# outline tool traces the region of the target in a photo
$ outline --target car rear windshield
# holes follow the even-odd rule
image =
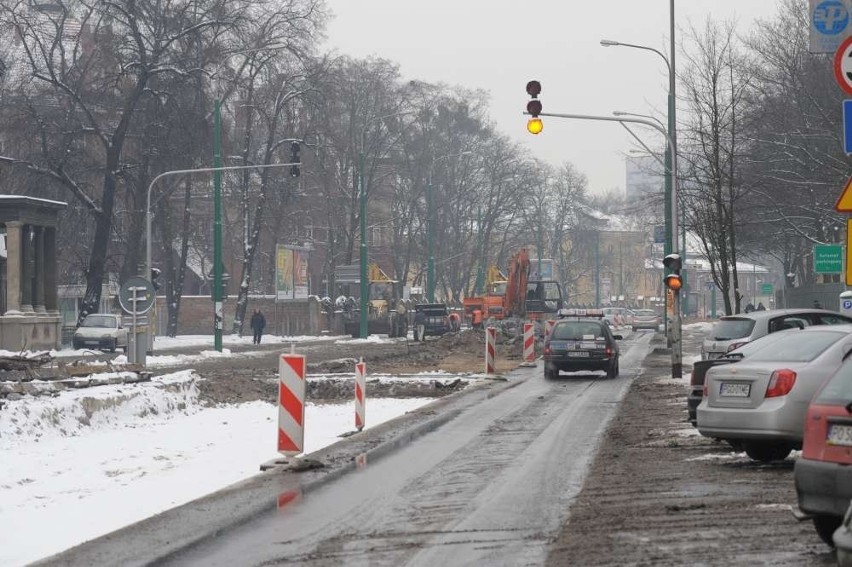
[[[737,339],[747,337],[750,335],[755,325],[755,320],[747,318],[732,318],[728,319],[722,319],[715,324],[710,334],[710,340],[722,341]]]
[[[842,402],[844,405],[852,399],[852,357],[845,360],[845,362],[829,380],[821,391],[816,397],[814,401],[820,403]]]
[[[783,335],[766,348],[761,349],[747,357],[750,362],[809,362],[817,357],[832,345],[848,335],[844,333],[832,332],[812,332],[806,333],[793,331],[783,332]]]
[[[83,320],[82,326],[87,327],[116,327],[116,317],[106,316],[89,315]]]
[[[556,325],[550,338],[560,340],[581,340],[585,337],[591,336],[598,337],[603,337],[604,333],[601,324],[596,322],[587,322],[578,321],[574,322],[567,322]]]
[[[634,316],[642,316],[647,317],[652,316],[656,316],[656,313],[652,310],[638,310],[634,311]]]

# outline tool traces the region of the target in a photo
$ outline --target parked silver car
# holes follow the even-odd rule
[[[120,348],[127,352],[128,338],[128,329],[123,326],[120,316],[112,314],[90,314],[84,318],[82,324],[78,327],[73,336],[72,342],[75,349],[90,348],[97,348],[114,352]]]
[[[783,309],[759,311],[721,317],[704,340],[701,349],[701,360],[718,358],[741,345],[771,333],[788,329],[801,329],[815,325],[852,324],[852,318],[833,311],[809,308],[811,309]]]
[[[751,459],[761,461],[780,460],[802,445],[804,422],[809,402],[824,381],[835,373],[848,353],[852,350],[852,325],[822,326],[785,332],[766,346],[755,351],[738,363],[711,367],[707,372],[703,399],[697,409],[697,428],[702,435],[741,443]]]

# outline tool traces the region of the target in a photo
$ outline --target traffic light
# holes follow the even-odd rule
[[[528,131],[533,134],[539,134],[543,129],[543,123],[539,116],[542,111],[542,104],[538,97],[541,92],[541,84],[535,80],[527,82],[526,90],[531,99],[527,104],[527,113],[531,116],[527,124]]]
[[[300,155],[300,142],[294,141],[291,145],[291,157],[290,162],[294,165],[291,165],[290,170],[290,175],[295,178],[300,176],[300,166],[301,162]]]
[[[161,270],[158,268],[152,267],[150,277],[152,285],[155,291],[160,289],[160,285],[159,278],[161,274]]]
[[[683,286],[683,282],[681,273],[682,265],[682,257],[678,254],[668,254],[663,260],[663,264],[671,273],[665,276],[665,283],[666,287],[674,292],[679,292]]]

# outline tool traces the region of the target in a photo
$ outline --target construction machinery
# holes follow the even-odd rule
[[[489,268],[485,295],[465,298],[463,304],[466,317],[471,321],[474,310],[480,310],[483,319],[491,319],[500,320],[511,317],[536,321],[556,318],[557,313],[564,303],[561,285],[554,279],[529,279],[530,261],[526,248],[522,248],[511,257],[508,266],[508,276],[504,276],[495,266]]]
[[[371,262],[368,266],[368,294],[369,298],[367,324],[368,334],[386,334],[391,337],[406,336],[408,331],[408,314],[403,301],[393,298],[395,281],[386,275],[377,264]],[[354,298],[360,285],[360,264],[335,267],[336,282],[343,299],[345,319],[344,327],[346,333],[356,338],[360,336],[360,306]]]

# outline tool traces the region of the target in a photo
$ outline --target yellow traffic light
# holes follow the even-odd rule
[[[543,123],[541,119],[537,117],[528,119],[527,128],[530,133],[536,135],[542,132],[543,128]]]
[[[670,274],[665,277],[665,286],[675,292],[677,292],[682,288],[683,284],[682,277],[678,274]]]

